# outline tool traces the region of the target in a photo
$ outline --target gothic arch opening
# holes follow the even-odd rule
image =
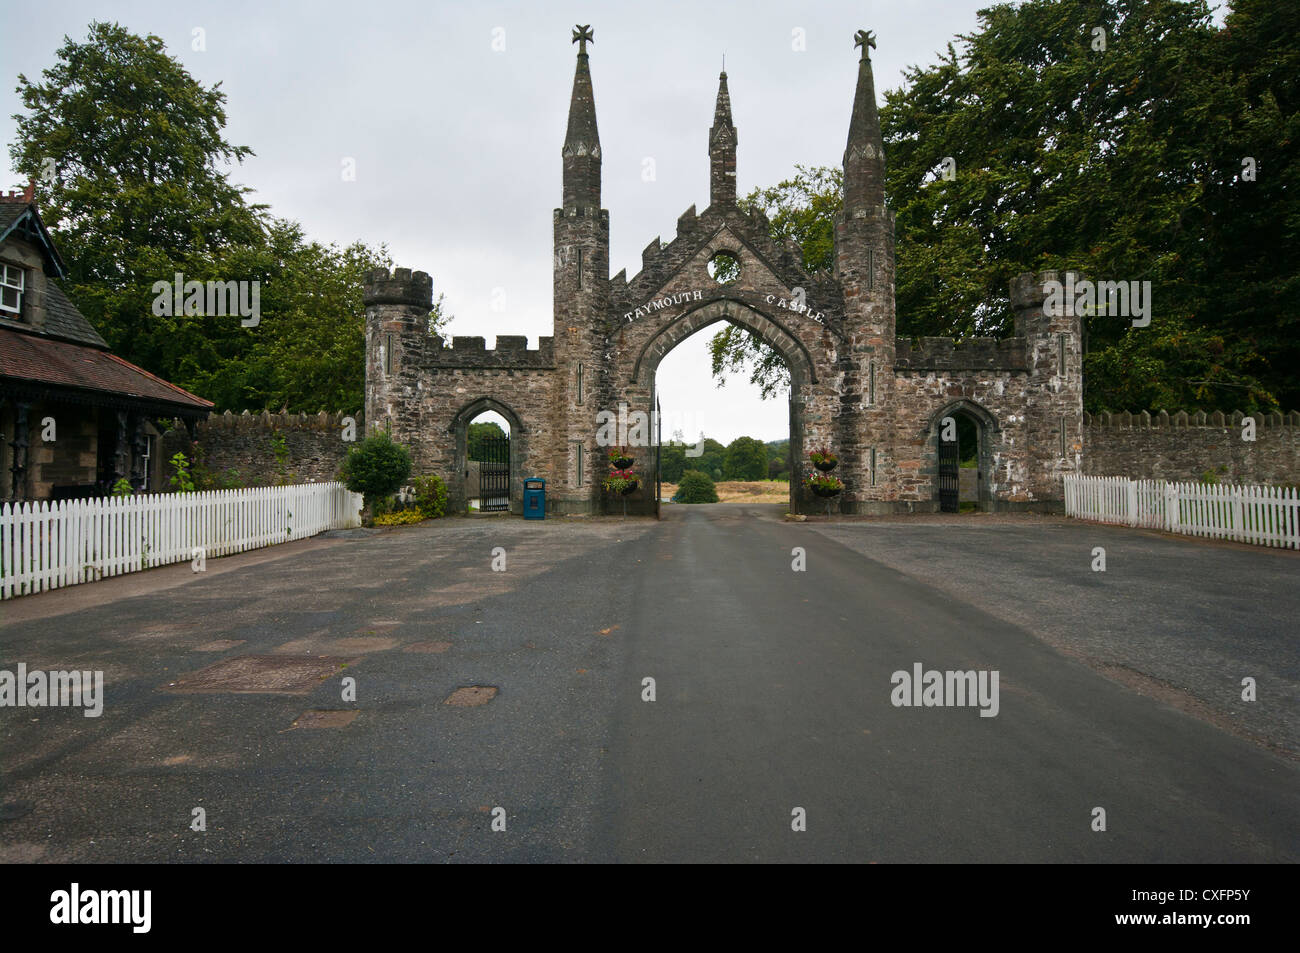
[[[755,482],[772,478],[789,479],[789,489],[783,498],[790,512],[797,512],[804,448],[802,391],[815,380],[812,359],[803,343],[778,321],[739,301],[724,299],[707,303],[665,325],[645,343],[638,354],[631,373],[630,392],[638,402],[645,401],[649,409],[657,407],[661,385],[660,366],[670,353],[711,325],[725,321],[754,333],[773,346],[789,371],[790,387],[788,398],[788,447],[779,461],[765,459],[762,474],[745,481]],[[730,439],[749,436],[764,444],[781,438],[775,434],[723,432],[716,424],[710,433],[705,408],[700,408],[699,417],[707,425],[685,435],[687,459],[676,460],[670,449],[668,477],[675,476],[674,466],[680,462],[686,470],[700,469],[716,481],[723,477],[715,460],[712,469],[692,463],[712,459],[718,448],[699,444],[700,429],[712,441],[726,435]],[[675,429],[687,430],[674,419],[675,406],[664,407],[663,441],[669,441]],[[696,417],[688,409],[685,417]]]
[[[931,471],[934,477],[934,496],[941,512],[959,512],[964,509],[992,510],[992,483],[994,462],[992,457],[993,435],[999,430],[996,418],[982,404],[963,398],[944,405],[931,416],[927,433],[927,457],[932,463]]]
[[[455,464],[448,488],[449,506],[460,512],[471,506],[483,512],[501,511],[522,512],[522,462],[526,457],[526,433],[518,414],[507,404],[492,397],[479,397],[457,411],[449,428],[455,447]]]

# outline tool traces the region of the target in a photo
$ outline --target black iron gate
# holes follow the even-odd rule
[[[945,440],[941,437],[939,444],[939,491],[941,512],[960,512],[960,502],[959,443],[957,439]]]
[[[510,437],[486,437],[481,443],[479,466],[479,490],[480,512],[508,511],[510,494]]]

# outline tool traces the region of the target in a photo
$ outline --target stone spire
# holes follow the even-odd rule
[[[710,204],[734,205],[736,201],[736,151],[737,135],[732,119],[727,74],[721,71],[714,121],[709,134],[710,176]]]
[[[595,41],[589,25],[576,27],[573,32],[573,42],[579,43],[579,49],[570,106],[566,138],[562,149],[563,167],[563,205],[564,209],[585,208],[599,211],[601,203],[601,155],[588,54],[586,50],[587,43]]]
[[[862,53],[844,163],[844,204],[846,210],[856,210],[884,206],[884,165],[882,136],[875,97],[873,76],[868,49],[876,47],[874,35],[868,31],[859,30],[855,35],[855,47],[861,47]]]

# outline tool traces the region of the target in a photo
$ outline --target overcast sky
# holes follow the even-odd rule
[[[855,29],[871,29],[878,37],[873,62],[879,92],[901,85],[904,67],[932,63],[956,33],[971,31],[986,0],[877,0],[870,2],[493,3],[369,3],[134,2],[31,4],[0,33],[0,140],[13,142],[17,73],[33,78],[52,63],[65,35],[84,41],[91,20],[113,20],[140,34],[154,33],[201,83],[221,83],[228,97],[226,137],[256,153],[232,174],[276,215],[301,221],[311,240],[386,244],[396,264],[429,272],[454,316],[453,334],[528,334],[531,347],[552,329],[552,211],[561,200],[561,154],[576,49],[569,37],[574,23],[591,24],[596,39],[590,54],[603,158],[603,203],[610,213],[611,273],[640,271],[640,251],[657,235],[670,241],[679,215],[693,203],[701,212],[708,203],[707,140],[724,53],[738,138],[738,192],[788,178],[796,163],[838,165],[842,162],[856,76]],[[788,401],[762,401],[739,378],[718,391],[710,378],[706,343],[715,327],[696,334],[665,359],[658,373],[667,435],[681,418],[725,443],[742,434],[773,440],[788,434]],[[342,181],[344,159],[355,160],[356,181]],[[654,180],[644,179],[645,159],[653,159]],[[11,168],[6,188],[23,184]],[[796,50],[795,31],[802,31],[805,49]]]

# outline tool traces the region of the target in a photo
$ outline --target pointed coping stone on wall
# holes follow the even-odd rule
[[[1188,415],[1186,411],[1180,410],[1173,417],[1173,426],[1176,427],[1184,428],[1188,426]]]
[[[1210,426],[1217,427],[1221,427],[1225,426],[1225,417],[1222,411],[1216,410],[1209,415],[1208,422]]]
[[[1127,428],[1132,426],[1132,413],[1125,411],[1118,414],[1117,418],[1119,426]]]
[[[661,249],[660,237],[656,236],[642,251],[643,271],[647,269],[659,256]]]
[[[1162,409],[1158,413],[1156,418],[1157,426],[1164,427],[1170,427],[1170,416],[1166,410]]]
[[[1279,427],[1284,425],[1284,418],[1282,412],[1277,412],[1269,414],[1269,426],[1274,427]]]
[[[1245,415],[1239,410],[1237,410],[1232,413],[1231,419],[1233,427],[1240,427]]]
[[[1300,411],[1292,411],[1287,416],[1287,421],[1290,426],[1300,426]]]
[[[1193,415],[1192,422],[1193,426],[1205,426],[1206,422],[1206,415],[1204,411],[1198,411]]]
[[[1092,426],[1093,422],[1093,417],[1090,413],[1085,411],[1083,414],[1083,425],[1086,427]]]
[[[1143,409],[1138,416],[1138,426],[1149,429],[1152,425],[1152,419],[1150,413]]]

